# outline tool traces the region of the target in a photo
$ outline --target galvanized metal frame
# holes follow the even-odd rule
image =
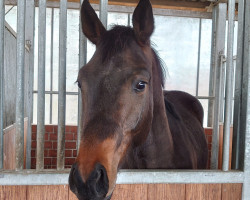
[[[221,73],[220,65],[221,61],[220,59],[220,55],[224,54],[225,40],[225,35],[226,17],[227,7],[225,3],[219,3],[213,10],[213,22],[212,49],[211,58],[210,77],[210,81],[209,96],[211,95],[215,96],[214,102],[210,101],[209,105],[210,113],[212,117],[213,133],[212,142],[211,169],[217,169],[218,167],[219,137],[219,119],[220,103],[221,79],[220,71]]]
[[[33,93],[34,73],[34,34],[35,24],[34,20],[35,14],[35,8],[34,1],[32,0],[26,0],[26,18],[25,37],[26,43],[29,47],[29,78],[28,99],[28,105],[33,105]],[[28,112],[27,110],[28,116],[27,139],[26,140],[26,169],[30,169],[31,167],[31,138],[32,132],[33,112],[33,106],[27,106]]]
[[[3,163],[4,159],[3,150],[3,112],[4,106],[3,102],[4,98],[4,77],[4,40],[5,22],[5,11],[4,0],[0,0],[0,171],[3,167]]]
[[[57,139],[58,137],[57,148],[57,170],[61,170],[64,169],[65,151],[65,124],[66,102],[66,53],[67,45],[66,47],[67,41],[67,0],[61,0],[60,3],[60,8],[59,29],[59,79],[58,88],[59,92],[58,97],[58,134]]]
[[[24,69],[25,47],[25,16],[26,0],[22,0],[24,1],[18,1],[17,8],[17,60],[16,81],[16,85],[17,83],[16,90],[16,122],[15,129],[16,127],[15,140],[15,166],[16,170],[22,170],[23,168],[24,154],[24,91]]]
[[[232,112],[233,84],[233,53],[234,33],[234,25],[235,5],[235,0],[229,0],[228,7],[228,25],[227,46],[227,57],[226,76],[226,80],[225,101],[225,113],[224,118],[223,139],[223,157],[222,170],[224,171],[228,171],[229,169],[229,156],[230,136],[230,132],[231,118]]]
[[[44,142],[45,124],[44,126],[45,120],[45,109],[44,111],[45,103],[45,57],[46,47],[45,49],[46,43],[46,0],[40,0],[39,3],[39,17],[38,48],[38,85],[37,106],[37,141],[36,162],[36,169],[41,171],[44,167]]]
[[[79,69],[85,65],[87,61],[87,39],[84,35],[82,31],[81,20],[80,14],[79,16],[79,65],[78,67]],[[79,151],[80,143],[81,139],[82,127],[82,121],[83,117],[82,108],[82,104],[81,91],[79,87],[78,92],[78,111],[77,128],[78,126],[77,133],[77,151]],[[83,0],[80,0],[80,6],[83,2]]]

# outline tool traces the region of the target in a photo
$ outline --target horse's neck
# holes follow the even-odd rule
[[[153,118],[151,130],[148,136],[147,140],[144,145],[144,150],[146,154],[147,158],[147,168],[174,168],[173,161],[173,143],[172,136],[170,131],[167,117],[165,109],[165,105],[162,91],[157,98],[157,102],[154,103]]]

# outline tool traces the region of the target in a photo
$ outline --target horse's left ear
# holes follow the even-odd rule
[[[135,34],[137,40],[139,44],[143,46],[149,44],[150,38],[154,30],[154,21],[151,3],[150,4],[150,0],[140,0],[133,14],[133,27]]]

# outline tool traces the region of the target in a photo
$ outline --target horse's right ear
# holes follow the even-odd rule
[[[84,34],[92,43],[97,44],[102,34],[106,32],[106,30],[105,28],[99,19],[93,8],[91,6],[89,2],[89,0],[84,0],[81,7],[81,19],[82,29]]]

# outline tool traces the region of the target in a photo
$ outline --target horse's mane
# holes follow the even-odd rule
[[[116,25],[110,30],[103,34],[98,45],[100,48],[102,52],[102,62],[105,62],[111,59],[112,56],[121,52],[128,47],[131,43],[131,42],[135,40],[135,35],[132,27]],[[155,62],[158,68],[159,76],[161,80],[162,87],[164,87],[165,76],[165,72],[164,67],[163,68],[164,63],[160,58],[158,55],[157,51],[151,47],[156,62]]]

